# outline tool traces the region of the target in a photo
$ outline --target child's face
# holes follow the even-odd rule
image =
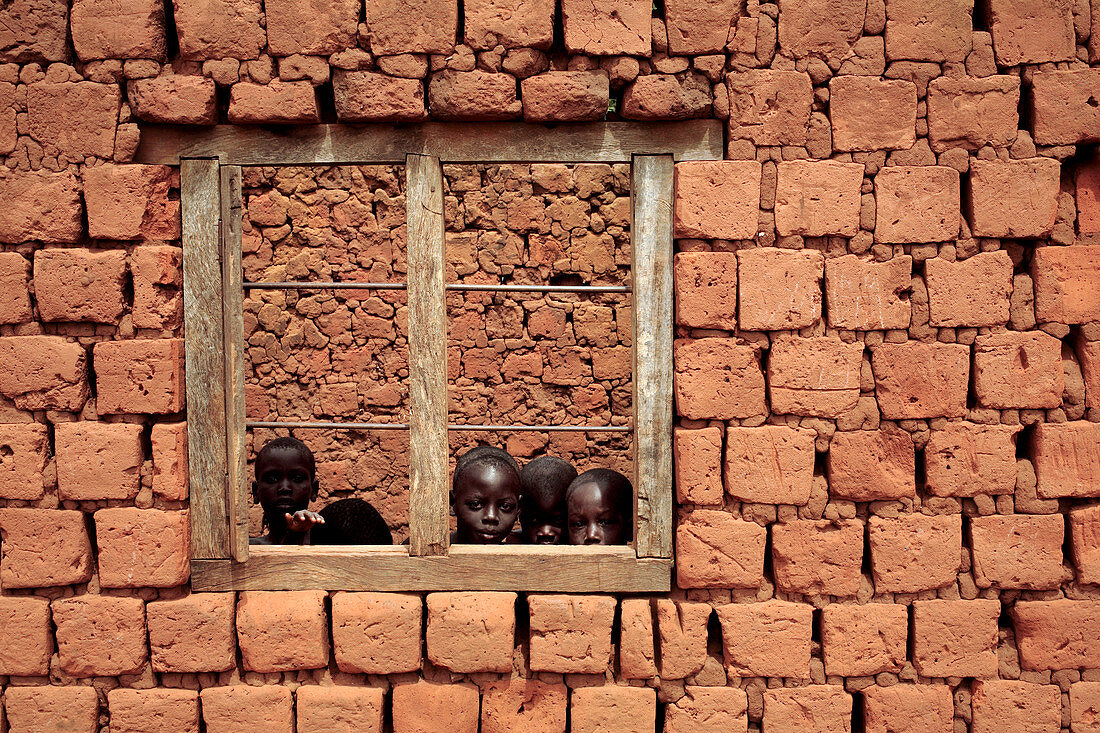
[[[318,486],[312,469],[307,458],[298,450],[280,448],[264,452],[255,462],[255,473],[256,479],[253,484],[253,495],[263,508],[265,514],[270,518],[282,519],[286,513],[292,514],[307,507],[311,499],[316,493]]]
[[[573,545],[610,545],[623,544],[625,536],[625,519],[618,510],[618,498],[614,492],[594,482],[587,482],[574,487],[568,497],[567,505],[569,540]]]
[[[466,469],[462,474],[460,487],[454,492],[453,505],[457,517],[458,541],[465,543],[486,544],[501,543],[508,536],[518,516],[519,506],[518,476],[493,465],[478,465]]]
[[[522,522],[526,539],[531,544],[560,544],[565,530],[565,505],[563,493],[555,496],[532,496],[524,508],[524,514]]]

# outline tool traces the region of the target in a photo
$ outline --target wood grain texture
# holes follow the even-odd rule
[[[444,282],[445,234],[442,167],[438,158],[411,154],[406,161],[407,193],[408,321],[410,405],[410,553],[415,556],[446,554],[449,540],[448,508],[449,504],[448,477],[446,330],[446,307]]]
[[[241,168],[237,166],[222,166],[220,173],[221,236],[224,350],[227,474],[227,505],[229,521],[228,532],[232,559],[244,562],[248,556],[248,501],[245,416],[245,352],[243,316],[242,215]]]
[[[362,163],[402,164],[407,154],[438,156],[443,162],[585,162],[628,163],[635,154],[669,154],[677,160],[722,160],[724,151],[723,122],[714,119],[677,122],[606,122],[547,125],[513,122],[426,123],[412,126],[374,125],[308,125],[279,128],[226,125],[199,128],[155,126],[144,127],[135,162],[176,165],[182,157],[219,157],[224,165],[292,165]]]
[[[635,536],[638,557],[671,558],[672,552],[673,476],[672,472],[673,386],[673,223],[672,218],[674,162],[672,156],[636,156],[632,167],[632,240],[634,393],[633,397],[635,466],[634,484],[637,496]]]
[[[225,378],[223,343],[222,271],[219,254],[219,220],[220,216],[219,169],[216,158],[181,161],[181,200],[183,257],[186,381],[192,558],[227,558],[231,557],[229,544],[226,482],[227,476]]]
[[[298,590],[303,589],[401,591],[490,590],[574,593],[589,592],[623,593],[666,592],[670,589],[671,561],[661,558],[637,558],[630,547],[453,546],[446,556],[412,557],[404,547],[254,547],[246,563],[233,563],[227,560],[193,560],[191,582],[193,591],[261,590]]]

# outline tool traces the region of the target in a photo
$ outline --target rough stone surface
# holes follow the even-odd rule
[[[182,325],[183,315],[182,248],[163,245],[134,247],[130,255],[130,266],[133,288],[132,322],[136,328],[177,329]]]
[[[57,336],[13,336],[0,338],[0,393],[14,401],[17,408],[29,410],[55,409],[76,412],[82,408],[90,392],[87,378],[87,354],[81,345]]]
[[[988,4],[988,22],[992,34],[993,48],[998,64],[1005,67],[1025,64],[1064,61],[1075,58],[1075,37],[1072,4],[1064,0],[990,0]]]
[[[550,72],[529,77],[521,82],[524,120],[532,122],[601,121],[607,113],[610,91],[608,73],[604,70],[591,71],[574,71]]]
[[[1042,322],[1052,322],[1074,324],[1100,320],[1100,300],[1092,296],[1100,285],[1100,246],[1085,246],[1075,245],[1068,247],[1037,247],[1033,254],[1031,274],[1035,284],[1035,316]]]
[[[675,680],[691,677],[702,669],[707,659],[708,622],[712,614],[712,607],[706,603],[678,602],[668,598],[655,599],[655,605],[660,647],[660,675],[662,679]]]
[[[754,347],[738,345],[733,339],[707,338],[703,339],[677,341],[674,347],[676,408],[679,414],[694,419],[745,417],[763,414],[765,407],[764,377],[760,367],[759,356]]]
[[[424,98],[424,86],[420,79],[397,78],[369,71],[347,71],[337,70],[333,76],[333,86],[335,94],[337,114],[341,121],[352,122],[413,122],[425,119],[427,115]]]
[[[863,179],[864,165],[831,161],[786,161],[778,164],[778,174],[775,205],[776,232],[780,235],[826,236],[833,235],[852,237],[859,231],[860,191]]]
[[[864,531],[863,523],[857,520],[797,520],[790,522],[778,523],[772,526],[772,551],[773,569],[777,588],[784,592],[811,595],[854,596],[859,590]]]
[[[51,607],[54,622],[61,670],[65,673],[77,677],[110,676],[137,674],[148,664],[144,603],[138,598],[85,595],[52,602]]]
[[[49,604],[47,599],[33,597],[0,597],[0,619],[9,637],[0,648],[0,674],[7,676],[45,676],[49,674],[50,660],[53,649]]]
[[[886,426],[876,431],[843,431],[834,433],[826,459],[827,473],[831,495],[855,501],[870,501],[900,499],[913,496],[915,491],[914,470],[915,461],[913,440],[909,434],[896,428]]]
[[[117,588],[132,587],[173,587],[186,584],[190,574],[190,529],[187,512],[119,507],[98,510],[94,515],[98,550],[98,564],[101,587]]]
[[[41,321],[117,323],[125,310],[124,289],[127,278],[126,252],[119,250],[96,251],[76,248],[40,250],[35,253],[34,264],[35,295]]]
[[[868,532],[875,591],[891,593],[912,593],[946,586],[955,582],[961,565],[962,523],[959,515],[939,515],[908,514],[895,518],[872,517],[868,521]]]
[[[973,160],[970,165],[970,183],[964,203],[972,232],[975,236],[1014,238],[1042,238],[1050,233],[1056,221],[1060,171],[1059,161],[1046,158],[1031,158],[1022,160],[1000,161]]]
[[[1061,405],[1064,379],[1061,355],[1061,341],[1043,332],[1009,332],[979,336],[975,341],[973,364],[975,392],[980,405],[1004,409],[1017,408],[1051,408]]]
[[[403,53],[421,53],[450,54],[454,49],[458,26],[458,4],[456,0],[432,0],[420,3],[410,3],[405,0],[380,0],[365,3],[365,18],[369,33],[371,50],[378,55],[387,55]]]
[[[611,633],[616,607],[615,598],[606,596],[532,595],[527,597],[530,613],[530,665],[532,670],[561,673],[604,674],[611,660]]]
[[[889,61],[904,60],[942,62],[962,62],[971,51],[973,24],[972,19],[973,3],[966,0],[937,0],[931,3],[924,0],[886,0],[885,5],[886,20],[885,29],[885,51]]]
[[[196,76],[171,75],[133,81],[128,84],[128,101],[137,117],[143,121],[155,123],[197,125],[211,125],[217,123],[216,85],[212,79]]]
[[[675,315],[677,324],[694,328],[708,328],[730,330],[736,329],[737,258],[734,252],[678,252],[674,259],[674,279]]]
[[[718,428],[688,429],[676,427],[674,431],[673,443],[676,489],[678,502],[699,505],[717,505],[722,503],[723,496],[722,469],[722,431]],[[5,433],[0,425],[0,437]],[[0,488],[0,497],[4,489]]]
[[[984,680],[975,682],[972,691],[972,733],[995,733],[1006,730],[1018,731],[1022,733],[1046,733],[1061,729],[1061,695],[1057,686],[1014,680]]]
[[[911,306],[908,298],[911,285],[912,258],[908,255],[896,256],[884,262],[875,262],[862,259],[854,255],[845,255],[841,257],[826,259],[824,273],[825,302],[828,322],[831,327],[858,330],[907,329],[911,319]]]
[[[1100,584],[1100,507],[1094,505],[1072,509],[1069,514],[1069,530],[1071,537],[1073,563],[1077,570],[1077,578],[1081,583],[1092,584]]]
[[[197,690],[167,688],[151,689],[139,689],[117,688],[106,693],[110,715],[110,725],[112,733],[200,733],[199,694]]]
[[[871,77],[839,76],[829,82],[830,100],[830,116],[834,149],[845,151],[859,151],[908,149],[914,145],[916,138],[915,130],[917,99],[916,88],[912,82],[901,80],[885,80]]]
[[[96,239],[123,240],[176,240],[181,236],[180,203],[169,199],[173,175],[172,167],[157,165],[103,165],[85,171],[84,176],[89,236]]]
[[[940,152],[957,147],[975,151],[988,144],[996,148],[1008,147],[1016,140],[1019,121],[1020,80],[1014,76],[988,76],[955,78],[943,77],[934,79],[929,83],[927,99],[929,141],[933,151]]]
[[[609,686],[576,688],[571,694],[571,722],[570,729],[572,733],[610,733],[615,730],[624,733],[646,733],[655,729],[657,709],[656,691],[645,687]]]
[[[561,9],[565,44],[568,52],[595,55],[630,55],[647,56],[651,54],[652,30],[651,23],[652,5],[644,0],[628,0],[612,5],[594,4],[585,0],[562,0]]]
[[[763,696],[763,733],[778,733],[782,731],[810,730],[822,733],[849,733],[852,714],[852,697],[839,685],[812,685],[800,688],[767,689]]]
[[[730,687],[705,687],[688,685],[682,698],[667,706],[665,710],[665,733],[725,733],[747,730],[747,696],[744,690]]]
[[[1100,723],[1100,683],[1094,682],[1079,682],[1070,685],[1069,700],[1070,725],[1073,732],[1094,733]]]
[[[359,0],[336,0],[319,4],[308,0],[266,0],[264,4],[268,39],[269,54],[276,56],[289,56],[295,54],[327,55],[354,45],[360,10]]]
[[[756,588],[762,583],[766,536],[766,530],[756,523],[744,521],[720,510],[696,510],[681,519],[676,529],[676,561],[677,585],[682,588]]]
[[[1100,663],[1100,647],[1095,643],[1100,634],[1100,602],[1080,600],[1058,599],[1049,601],[1020,601],[1010,610],[1022,667],[1029,670],[1050,670],[1094,668]]]
[[[339,733],[343,731],[353,731],[365,733],[383,733],[384,690],[376,687],[302,685],[296,691],[296,715],[297,729],[303,733]]]
[[[1064,539],[1064,519],[1060,514],[1048,515],[1000,515],[971,518],[970,523],[974,579],[979,587],[1015,588],[1037,590],[1057,588],[1062,580],[1062,547]]]
[[[444,120],[501,120],[519,117],[522,111],[522,106],[517,96],[517,80],[509,74],[484,72],[479,70],[467,71],[453,71],[449,70],[433,74],[429,84],[428,96],[429,104],[433,117]]]
[[[874,232],[875,242],[896,243],[917,243],[954,240],[959,234],[960,177],[956,170],[943,166],[895,166],[882,169],[875,178],[876,223]]]
[[[482,691],[481,712],[481,733],[510,733],[517,730],[529,731],[533,733],[556,733],[565,730],[568,702],[568,689],[563,685],[513,677],[489,683]]]
[[[669,52],[674,55],[705,54],[723,53],[736,28],[736,22],[740,13],[741,4],[736,0],[671,0],[664,5],[664,17],[667,30]]]
[[[98,730],[98,700],[95,688],[80,686],[45,686],[9,686],[4,693],[4,706],[8,725],[11,733],[94,733]]]
[[[21,63],[34,62],[61,62],[70,60],[67,43],[69,14],[67,0],[16,0],[0,8],[0,61]]]
[[[94,347],[93,358],[97,379],[97,407],[101,413],[142,413],[161,414],[178,412],[183,408],[185,391],[184,374],[183,339],[137,339],[125,341],[101,342]]]
[[[726,431],[726,444],[724,480],[726,492],[736,499],[755,503],[801,505],[808,503],[813,479],[814,457],[814,436],[812,431],[794,429],[784,426],[763,426],[756,428],[728,427]]]
[[[809,677],[812,605],[772,600],[760,603],[723,605],[716,608],[722,627],[724,655],[730,674],[742,677],[779,677],[805,679]]]
[[[31,264],[29,260],[16,252],[2,252],[0,256],[0,324],[17,324],[32,320],[32,312],[28,286],[31,278]]]
[[[862,691],[864,702],[864,721],[866,733],[927,733],[932,731],[946,733],[952,730],[953,709],[951,688],[946,685],[899,684],[889,687],[871,686]]]
[[[224,686],[204,688],[200,694],[202,714],[207,733],[230,733],[234,731],[249,730],[264,731],[268,733],[294,733],[293,697],[290,688],[277,685],[252,686],[240,684]]]
[[[918,600],[913,603],[913,663],[920,674],[927,677],[989,677],[997,675],[997,622],[1001,609],[1000,601],[988,599],[969,600]]]
[[[88,421],[58,424],[55,428],[55,436],[58,490],[61,498],[74,500],[133,499],[140,489],[140,471],[144,456],[141,441],[142,430],[140,425],[120,423],[112,424]]]
[[[299,124],[320,122],[320,114],[314,87],[308,81],[286,82],[276,79],[265,85],[248,82],[240,82],[232,86],[227,116],[230,122],[236,124]]]
[[[262,24],[263,13],[261,0],[172,0],[180,51],[185,59],[200,60],[230,58],[241,59],[256,59],[267,42],[266,32]]]
[[[490,50],[499,45],[505,48],[526,48],[549,49],[553,39],[553,24],[556,4],[551,0],[464,0],[463,5],[466,46],[479,50]]]
[[[778,40],[781,50],[796,58],[812,56],[836,61],[848,57],[853,45],[860,37],[863,30],[866,13],[867,0],[779,0]]]
[[[167,46],[164,22],[164,4],[159,0],[130,0],[123,2],[116,0],[77,0],[72,6],[70,13],[70,24],[73,43],[77,57],[83,60],[130,58],[164,60]]]
[[[85,157],[111,159],[115,146],[115,124],[118,119],[121,95],[117,86],[86,81],[76,82],[44,82],[28,85],[26,93],[27,115],[27,130],[30,136],[45,148],[56,150],[58,154],[73,162],[82,162]]]
[[[0,242],[16,244],[29,240],[34,240],[49,244],[65,244],[78,242],[83,230],[83,207],[81,203],[81,185],[74,176],[65,173],[6,171],[0,176]]]
[[[1100,140],[1100,115],[1095,106],[1100,90],[1100,74],[1095,69],[1076,69],[1068,71],[1051,71],[1034,75],[1032,88],[1031,107],[1034,123],[1034,138],[1037,143],[1048,145],[1073,144]]]
[[[830,604],[822,610],[821,623],[822,655],[826,674],[838,676],[867,676],[883,673],[898,673],[905,663],[907,656],[908,614],[904,606],[886,603],[871,603],[863,605]]]
[[[674,225],[676,238],[731,239],[743,239],[755,236],[760,192],[761,164],[754,161],[736,161],[704,162],[681,162],[675,166],[675,184]]]
[[[477,687],[469,683],[441,684],[421,680],[413,683],[396,685],[393,690],[392,699],[394,733],[431,733],[446,731],[457,733],[477,733],[479,713],[479,692]]]
[[[48,459],[49,442],[46,426],[34,423],[0,424],[0,498],[32,501],[40,499],[45,494],[46,478],[44,474]],[[721,477],[719,472],[717,484],[719,495],[721,491]],[[718,454],[721,450],[721,438],[719,433]]]

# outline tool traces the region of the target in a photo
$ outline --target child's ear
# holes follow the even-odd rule
[[[258,485],[256,481],[253,481],[251,485],[251,493],[253,502],[257,504],[259,503],[258,490]]]
[[[311,493],[310,500],[312,501],[316,500],[319,492],[319,481],[315,478],[311,485]]]

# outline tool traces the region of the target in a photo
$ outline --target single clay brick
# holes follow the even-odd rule
[[[611,632],[617,603],[615,598],[607,596],[532,595],[527,598],[530,610],[530,666],[533,671],[588,674],[604,674],[612,657]]]
[[[44,410],[53,409],[71,412],[80,412],[89,394],[87,374],[87,353],[83,346],[59,336],[10,336],[0,338],[0,393],[14,401],[16,408],[24,410]]]
[[[759,146],[802,146],[806,144],[811,115],[813,96],[812,82],[808,74],[791,70],[751,69],[727,75],[726,81],[730,103],[729,134],[731,140],[747,140]]]
[[[651,604],[651,599],[641,598],[626,598],[621,601],[620,610],[619,675],[626,679],[654,679],[657,675],[654,628],[654,610]]]
[[[32,596],[20,597],[4,596],[0,598],[0,623],[8,636],[0,647],[0,676],[45,676],[49,674],[50,660],[53,649],[53,641],[51,632],[49,602],[45,599]]]
[[[1100,727],[1100,682],[1079,682],[1070,685],[1069,699],[1070,728],[1073,733],[1095,733]]]
[[[863,351],[863,342],[846,343],[835,337],[790,337],[778,336],[773,339],[768,362],[768,392],[773,413],[813,416],[834,418],[856,407],[859,398],[860,374]]]
[[[17,424],[0,424],[0,498],[33,501],[44,497],[44,473],[48,459],[49,444],[46,426],[36,423],[21,423]],[[721,497],[721,478],[719,473],[717,487]],[[718,453],[715,457],[716,464],[721,450],[719,433]]]
[[[52,173],[43,171],[29,172],[6,171],[0,177],[0,242],[16,244],[31,240],[49,244],[65,244],[77,242],[83,233],[83,207],[81,203],[81,183],[70,174]]]
[[[825,303],[830,327],[855,330],[908,329],[911,317],[911,306],[907,295],[911,287],[912,259],[909,255],[898,256],[881,263],[862,259],[852,254],[826,259],[824,273]]]
[[[571,697],[571,733],[649,733],[655,729],[657,708],[656,690],[648,688],[611,685],[573,689]]]
[[[481,708],[481,733],[510,733],[518,729],[532,733],[559,733],[565,730],[568,702],[568,688],[561,684],[553,684],[530,679],[513,677],[492,682],[483,688]]]
[[[181,230],[179,201],[169,200],[169,194],[173,173],[172,167],[161,165],[108,165],[87,169],[84,175],[85,197],[88,213],[89,236],[98,239],[123,240],[169,240],[179,238]]]
[[[343,592],[334,594],[332,601],[332,633],[335,661],[342,672],[376,674],[397,674],[415,671],[421,668],[422,600],[419,595],[390,593]]]
[[[1036,317],[1042,322],[1053,322],[1069,324],[1083,323],[1100,319],[1100,299],[1094,296],[1100,287],[1100,246],[1075,246],[1036,247],[1032,259],[1031,274],[1035,284],[1035,305]]]
[[[46,686],[8,686],[4,694],[4,706],[10,733],[95,733],[98,729],[98,697],[95,689],[89,686]]]
[[[675,236],[679,238],[728,239],[742,239],[755,237],[757,229],[762,164],[754,161],[690,161],[676,164],[674,171],[675,184],[674,217]]]
[[[913,496],[915,492],[915,455],[913,441],[909,433],[888,425],[877,431],[838,431],[832,438],[826,464],[830,492],[832,496],[860,502],[899,499]]]
[[[885,672],[896,673],[905,665],[907,653],[908,614],[905,606],[888,603],[870,603],[863,605],[829,604],[822,610],[821,623],[822,651],[826,674],[832,676],[869,676]]]
[[[1085,405],[1090,408],[1100,407],[1100,341],[1088,342],[1078,340],[1077,354],[1086,390]]]
[[[32,588],[70,585],[88,582],[92,575],[91,546],[86,527],[84,513],[77,511],[23,508],[1,508],[0,513],[0,582],[4,588]]]
[[[929,302],[930,325],[940,327],[978,327],[1008,324],[1010,313],[1010,297],[1013,287],[1013,265],[1007,252],[1003,250],[979,253],[965,260],[953,262],[940,258],[925,260],[925,271]]]
[[[888,687],[871,686],[862,691],[864,702],[864,721],[866,733],[950,733],[953,729],[953,704],[951,687],[940,684],[899,684]]]
[[[924,0],[886,0],[885,5],[886,18],[885,31],[885,51],[889,61],[904,60],[936,62],[962,62],[971,51],[973,26],[972,20],[973,4],[965,0],[938,0],[931,2]]]
[[[289,56],[295,54],[327,55],[355,45],[360,6],[357,0],[338,0],[317,5],[307,0],[265,0],[265,10],[269,52],[274,56]]]
[[[427,118],[427,110],[425,105],[424,84],[420,79],[398,78],[368,71],[349,71],[337,70],[332,77],[337,115],[342,122],[417,122]]]
[[[186,59],[197,60],[230,58],[241,59],[255,59],[266,44],[266,33],[262,24],[262,0],[173,0],[173,9],[181,56]]]
[[[1082,235],[1100,233],[1100,159],[1094,158],[1079,163],[1075,171],[1076,202],[1077,212],[1077,232]],[[0,264],[4,259],[0,257]]]
[[[1036,426],[1033,438],[1032,457],[1038,482],[1037,491],[1040,498],[1100,496],[1100,424],[1083,421],[1074,421],[1061,424],[1041,423]]]
[[[870,517],[868,523],[872,570],[876,592],[887,593],[911,593],[943,587],[956,582],[961,565],[962,523],[960,515],[940,515],[906,514],[895,518]]]
[[[27,118],[25,130],[34,141],[57,150],[61,158],[77,162],[88,156],[109,160],[114,152],[117,123],[120,109],[121,93],[117,84],[106,84],[87,81],[43,81],[26,85]]]
[[[0,257],[0,324],[17,324],[32,320],[32,313],[28,287],[31,273],[30,261],[16,252],[1,252]]]
[[[675,680],[690,677],[702,669],[707,657],[708,623],[712,610],[710,604],[673,601],[666,598],[659,598],[655,599],[660,643],[660,675],[662,679]]]
[[[969,348],[960,344],[908,342],[900,344],[888,343],[881,344],[872,351],[872,368],[876,383],[876,395],[882,415],[886,419],[915,419],[937,417],[958,417],[965,414],[969,379]]]
[[[690,71],[683,75],[662,74],[658,73],[640,76],[625,89],[620,106],[620,116],[629,120],[680,120],[709,116],[713,99],[710,81],[702,74]]]
[[[652,29],[651,25],[652,7],[643,0],[625,0],[612,6],[605,6],[579,0],[562,0],[561,7],[565,46],[569,52],[592,55],[630,55],[647,56],[651,55]]]
[[[1007,425],[982,425],[952,420],[943,429],[932,430],[924,451],[926,489],[935,496],[971,497],[983,494],[1012,494],[1015,489],[1017,471],[1015,437],[1022,427]]]
[[[476,50],[490,50],[500,45],[507,49],[535,48],[545,50],[550,48],[553,38],[553,24],[555,13],[555,3],[551,0],[537,0],[530,2],[519,0],[463,0],[465,44]]]
[[[708,428],[693,430],[675,427],[673,446],[675,460],[677,501],[681,503],[709,505],[721,504],[723,495],[721,462],[722,454],[722,438],[720,428]]]
[[[235,684],[234,685],[204,688],[200,693],[202,714],[207,733],[234,733],[245,730],[269,733],[294,733],[293,699],[291,689],[281,685],[268,685],[254,686]]]
[[[429,107],[434,118],[444,120],[503,120],[518,117],[522,111],[522,106],[517,96],[517,79],[507,73],[491,73],[479,70],[465,71],[446,70],[432,74],[428,89]]]
[[[797,520],[772,524],[772,557],[776,587],[783,592],[810,595],[853,596],[859,591],[864,538],[863,523],[857,520]]]
[[[138,424],[80,421],[58,424],[55,429],[58,492],[62,499],[83,501],[109,499],[132,500],[140,489],[140,472],[144,457],[141,434],[142,426]]]
[[[1020,79],[1015,76],[989,76],[956,78],[940,77],[929,82],[927,101],[927,111],[930,145],[935,152],[943,152],[952,148],[976,150],[988,145],[998,148],[1007,148],[1016,141],[1019,122]]]
[[[998,669],[996,651],[998,634],[997,623],[1001,610],[999,600],[977,599],[973,600],[918,600],[913,603],[913,662],[918,672],[925,677],[996,677]]]
[[[524,79],[521,84],[524,119],[529,122],[599,121],[606,117],[610,96],[609,78],[606,69],[591,71],[551,71]]]
[[[682,588],[757,588],[763,581],[763,571],[766,530],[755,522],[743,521],[722,510],[695,510],[680,521],[676,531],[676,563],[677,585]]]
[[[1100,93],[1100,75],[1097,70],[1084,68],[1065,71],[1049,71],[1036,74],[1033,78],[1031,99],[1035,142],[1046,145],[1072,144],[1095,141],[1100,137],[1100,114],[1094,106]]]
[[[479,714],[479,689],[470,683],[450,684],[438,684],[422,680],[414,683],[395,685],[393,691],[393,733],[477,733]]]
[[[217,86],[213,80],[205,77],[185,75],[171,75],[131,81],[127,86],[127,97],[136,118],[147,122],[169,124],[212,125],[218,122]],[[186,6],[199,0],[181,0]]]
[[[100,342],[93,348],[93,360],[97,381],[97,406],[100,414],[161,414],[178,412],[183,409],[185,396],[183,339],[133,339],[135,340]]]
[[[347,730],[365,733],[383,733],[384,689],[376,687],[301,685],[296,692],[297,730],[301,733],[342,733]]]
[[[740,3],[736,0],[672,0],[664,8],[664,18],[667,29],[669,52],[675,55],[719,54],[724,52],[732,29],[740,14]]]
[[[1077,569],[1077,578],[1079,582],[1087,584],[1100,584],[1100,506],[1091,506],[1074,508],[1069,512],[1070,532],[1072,543],[1073,562]]]
[[[170,587],[185,585],[190,577],[190,529],[187,511],[167,511],[124,507],[97,510],[94,515],[96,528],[100,585],[105,588]]]
[[[741,328],[752,331],[791,330],[813,325],[820,320],[822,299],[823,255],[818,250],[791,250],[763,247],[738,251],[739,317]]]
[[[814,455],[814,435],[812,431],[769,425],[752,428],[728,427],[726,433],[725,482],[726,492],[740,500],[754,503],[803,505],[808,502],[813,479]]]
[[[875,194],[876,212],[874,236],[876,242],[895,243],[922,243],[954,240],[959,236],[960,212],[960,184],[958,170],[944,166],[891,166],[880,170],[875,177]]]
[[[825,0],[779,0],[778,37],[779,46],[785,54],[797,58],[815,56],[837,61],[849,57],[853,45],[861,36],[867,11],[865,0],[847,0],[838,3]]]
[[[736,326],[737,265],[736,254],[731,252],[679,252],[674,257],[674,285],[676,324],[696,328],[735,330]]]
[[[782,733],[788,731],[814,731],[820,733],[849,733],[852,713],[852,697],[839,685],[811,685],[806,687],[769,689],[763,693],[763,733]]]
[[[35,3],[15,3],[5,6],[0,14],[0,27],[4,27],[3,50],[0,54],[0,62],[67,62],[70,58],[68,43],[68,3],[64,1],[48,0]]]
[[[182,501],[188,498],[189,485],[187,435],[187,422],[171,423],[157,423],[153,426],[151,433],[152,459],[153,463],[152,486],[154,493],[167,500]]]
[[[989,0],[987,8],[989,27],[992,33],[993,47],[998,65],[1004,67],[1071,60],[1075,58],[1076,51],[1072,4],[1066,0],[1051,0],[1044,2],[1034,2],[1030,0]]]
[[[741,677],[779,677],[805,679],[809,677],[811,634],[813,606],[777,600],[756,603],[736,603],[718,606],[716,610],[721,623],[725,658],[730,674]]]
[[[1061,355],[1061,341],[1040,331],[1026,332],[1007,331],[978,337],[975,341],[973,365],[974,375],[974,389],[980,405],[1003,409],[1026,408],[1052,408],[1061,405],[1064,384],[1064,376]]]
[[[164,60],[167,48],[164,20],[164,5],[156,0],[133,0],[120,12],[119,6],[107,0],[79,0],[73,3],[70,15],[70,25],[74,48],[79,59],[85,61],[100,59],[147,59]]]
[[[241,593],[237,604],[236,626],[243,665],[246,670],[265,673],[306,669],[316,669],[326,666],[328,661],[328,626],[324,607],[325,591],[251,591]]]
[[[182,248],[169,246],[140,246],[133,249],[130,256],[130,264],[133,281],[133,304],[132,313],[133,325],[138,328],[145,328],[174,330],[179,328],[183,323],[182,277]]]
[[[483,672],[511,672],[514,647],[516,594],[509,592],[457,592],[453,593],[430,593],[426,599],[428,614],[426,637],[427,655],[432,663],[458,673]]]
[[[917,91],[915,85],[909,81],[847,75],[834,77],[829,84],[830,115],[834,149],[841,151],[864,151],[906,149],[914,146],[917,104]]]
[[[381,0],[365,4],[366,21],[369,31],[371,50],[378,55],[387,55],[403,53],[423,53],[450,54],[454,49],[458,23],[458,3],[454,0],[436,0],[410,5],[401,0]]]
[[[195,690],[167,688],[139,689],[118,688],[108,691],[107,697],[110,714],[110,733],[199,733],[199,692]]]
[[[1056,685],[1046,685],[1014,680],[985,680],[975,682],[972,687],[972,733],[996,733],[1007,730],[1022,733],[1053,733],[1061,730],[1062,710],[1061,692]]]
[[[138,598],[83,595],[54,601],[51,606],[53,619],[56,626],[56,637],[61,670],[68,675],[79,677],[110,676],[137,674],[145,668],[148,658],[146,639],[145,604]]]
[[[1021,601],[1012,606],[1011,613],[1022,668],[1030,670],[1054,670],[1088,668],[1096,668],[1100,662],[1100,601],[1058,599],[1050,601]]]
[[[320,122],[320,113],[314,88],[310,82],[305,81],[287,82],[276,79],[267,84],[258,84],[250,82],[239,82],[231,86],[227,118],[232,124],[306,124]]]
[[[782,236],[796,235],[817,236],[835,235],[852,238],[859,230],[860,194],[864,171],[864,164],[830,161],[795,160],[778,163],[775,208],[776,232]]]
[[[762,415],[765,410],[765,382],[757,351],[754,347],[740,345],[734,339],[718,338],[706,338],[694,340],[677,340],[674,345],[675,378],[674,383],[677,413],[690,419],[724,419]]]
[[[235,614],[235,599],[232,593],[203,593],[191,593],[181,599],[150,602],[147,606],[147,619],[153,671],[160,673],[197,673],[227,671],[236,667],[234,618]]]
[[[687,685],[685,689],[685,695],[675,702],[666,706],[664,733],[726,733],[747,731],[748,718],[747,711],[747,695],[744,690],[734,687],[707,687]]]
[[[970,167],[970,182],[965,203],[973,236],[1011,238],[1042,238],[1049,235],[1056,221],[1060,171],[1059,161],[1048,158],[1030,158],[1021,160],[999,161],[972,160]]]

